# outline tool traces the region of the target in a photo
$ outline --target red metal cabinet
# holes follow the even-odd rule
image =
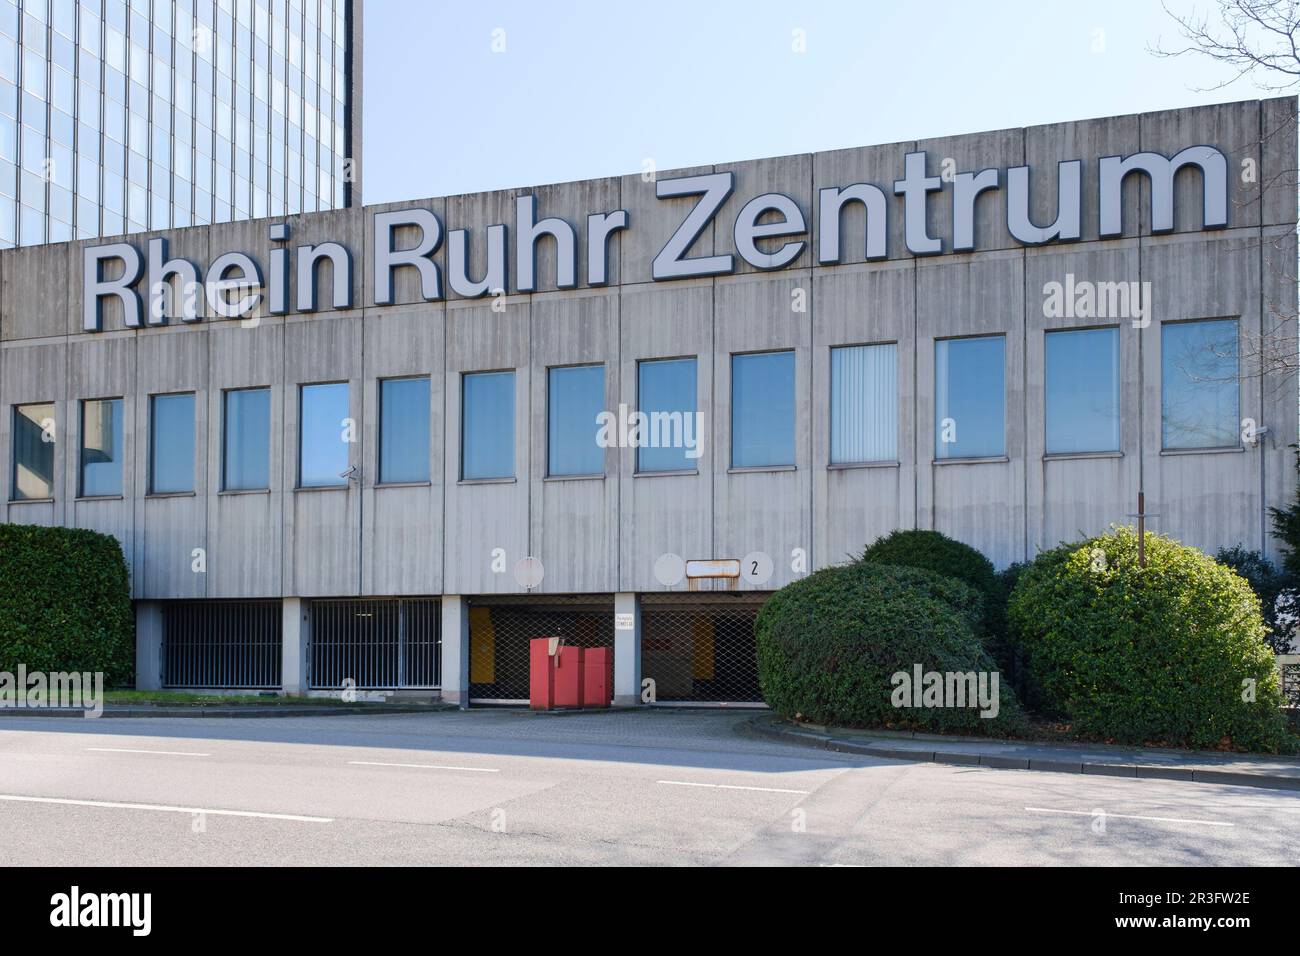
[[[609,707],[612,699],[612,651],[608,648],[589,648],[584,650],[583,683],[583,702],[586,707]]]
[[[562,644],[558,638],[542,637],[530,640],[530,708],[540,710],[563,708],[610,707],[612,684],[612,650],[608,648],[584,648]]]

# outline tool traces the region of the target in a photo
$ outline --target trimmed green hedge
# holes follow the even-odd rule
[[[863,552],[861,560],[923,569],[963,581],[984,596],[986,603],[995,596],[997,589],[997,578],[994,565],[978,550],[936,531],[916,529],[894,531],[878,539]]]
[[[998,717],[980,718],[978,707],[895,708],[893,675],[901,671],[910,677],[919,663],[924,671],[991,674],[997,667],[980,645],[974,626],[979,619],[979,596],[963,583],[918,569],[861,561],[851,564],[823,569],[774,593],[762,607],[755,623],[759,678],[765,701],[780,715],[840,726],[890,728],[999,735],[1019,726],[1023,716],[1010,685],[1000,682]]]
[[[1005,609],[1008,590],[990,560],[976,549],[936,531],[916,529],[894,531],[878,539],[862,553],[860,560],[922,569],[962,581],[980,595],[982,612],[976,623],[977,630],[985,646],[1005,672],[1011,669],[1005,637],[1006,630]]]
[[[1257,597],[1243,578],[1196,549],[1150,532],[1146,537],[1146,568],[1137,566],[1137,532],[1122,526],[1107,534],[1042,553],[1020,575],[1007,608],[1011,626],[1026,655],[1035,703],[1071,721],[1077,732],[1125,743],[1276,751],[1294,746],[1281,712],[1282,696]],[[1254,701],[1243,700],[1243,682],[1253,682]]]
[[[107,686],[131,683],[134,665],[134,621],[126,563],[119,542],[111,536],[83,529],[0,524],[0,671],[15,672],[21,663],[30,671],[103,671]]]
[[[1267,557],[1257,550],[1247,550],[1239,545],[1232,548],[1221,548],[1215,555],[1216,560],[1230,568],[1247,581],[1260,601],[1264,620],[1270,631],[1265,640],[1272,648],[1275,654],[1289,653],[1294,628],[1287,619],[1292,617],[1289,607],[1279,616],[1278,600],[1283,591],[1294,588],[1295,583],[1290,576],[1276,567]]]

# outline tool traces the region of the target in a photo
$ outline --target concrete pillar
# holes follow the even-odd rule
[[[304,695],[308,688],[307,661],[307,651],[309,640],[309,626],[306,603],[300,598],[283,598],[282,606],[282,692],[288,695]]]
[[[161,604],[157,602],[141,601],[135,603],[135,685],[137,690],[160,690],[162,685],[163,647],[163,617]]]
[[[466,710],[469,703],[469,690],[470,635],[468,598],[461,595],[444,595],[441,600],[441,698]]]
[[[621,592],[615,594],[614,707],[635,707],[641,704],[641,652],[642,636],[640,602],[637,594],[630,592]]]

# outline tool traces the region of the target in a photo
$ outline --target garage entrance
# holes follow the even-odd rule
[[[529,696],[529,641],[536,637],[563,636],[569,644],[584,647],[606,647],[612,649],[614,645],[614,600],[612,595],[548,595],[530,599],[513,596],[480,596],[470,600],[468,612],[470,636],[469,687],[471,704],[504,704],[527,705]]]
[[[437,689],[440,685],[440,602],[435,598],[311,600],[308,654],[309,688],[325,690],[342,690],[348,680],[355,689]]]
[[[281,602],[277,600],[196,600],[163,602],[162,686],[166,688],[196,688],[258,690],[275,690],[281,686],[282,648]]]
[[[653,704],[712,703],[762,704],[757,675],[756,648],[753,629],[755,617],[768,593],[717,593],[706,594],[647,594],[641,596],[642,649],[642,678],[653,680]]]

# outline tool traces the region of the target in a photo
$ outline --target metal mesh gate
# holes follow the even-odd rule
[[[1281,683],[1284,699],[1291,708],[1300,708],[1300,655],[1289,655],[1285,657],[1280,657],[1278,661],[1281,674]]]
[[[309,685],[312,689],[342,689],[347,679],[358,689],[438,688],[440,684],[441,641],[438,599],[431,598],[344,600],[313,600],[310,604]]]
[[[548,596],[522,600],[518,596],[480,597],[472,600],[469,609],[470,641],[470,703],[527,703],[529,695],[529,640],[536,637],[563,636],[569,644],[585,647],[614,647],[614,603],[611,595]]]
[[[282,634],[281,603],[276,600],[256,601],[179,601],[163,603],[163,687],[172,688],[274,689],[281,686]]]
[[[758,682],[753,624],[758,610],[767,594],[742,593],[734,595],[713,594],[698,597],[679,594],[648,594],[641,597],[642,650],[642,678],[653,681],[653,703],[696,702],[762,703]]]

